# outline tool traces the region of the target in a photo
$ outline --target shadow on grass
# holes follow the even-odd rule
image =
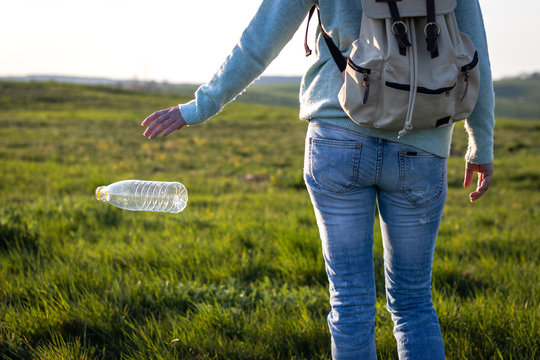
[[[460,271],[453,269],[449,270],[442,270],[434,271],[433,276],[433,285],[439,292],[443,293],[447,296],[451,296],[454,295],[464,299],[474,298],[476,294],[481,293],[490,288],[490,284],[477,278],[472,274],[468,272]]]

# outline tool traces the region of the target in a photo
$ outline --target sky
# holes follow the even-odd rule
[[[96,0],[92,1],[70,0],[3,0],[0,4],[0,76],[45,75],[62,75],[162,81],[173,83],[201,83],[209,80],[227,56],[256,11],[262,0]],[[540,12],[540,0],[513,0],[510,7],[508,0],[481,0],[491,58],[492,72],[495,79],[540,71],[540,33],[537,16]],[[301,75],[311,59],[305,57],[303,47],[304,24],[264,75]]]

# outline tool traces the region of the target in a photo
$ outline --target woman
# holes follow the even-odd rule
[[[329,282],[331,307],[328,322],[332,338],[332,355],[334,359],[376,359],[374,334],[376,303],[372,249],[375,207],[378,206],[383,239],[387,305],[392,316],[400,359],[444,359],[444,348],[437,316],[431,302],[431,272],[434,249],[447,191],[446,174],[446,159],[449,155],[453,126],[426,130],[414,130],[399,138],[397,131],[376,130],[358,125],[349,119],[342,109],[336,97],[344,80],[319,32],[314,61],[302,78],[300,94],[300,118],[309,121],[306,142],[304,177],[315,210]],[[151,139],[160,134],[164,136],[186,125],[201,123],[217,113],[262,73],[294,34],[312,6],[317,3],[320,9],[322,24],[345,57],[350,53],[352,43],[358,36],[362,14],[361,0],[263,0],[259,10],[222,66],[210,81],[198,89],[194,101],[155,112],[141,123],[148,127],[143,134]],[[494,106],[490,67],[481,11],[478,0],[458,0],[455,12],[460,30],[469,35],[479,53],[481,80],[479,100],[474,111],[465,124],[470,137],[466,160],[464,186],[470,186],[474,172],[478,173],[477,189],[469,195],[473,202],[488,190],[492,174]]]

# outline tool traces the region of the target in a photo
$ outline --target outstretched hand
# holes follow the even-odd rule
[[[152,139],[161,133],[162,138],[166,136],[172,132],[183,127],[186,123],[177,105],[166,109],[160,110],[155,112],[146,118],[141,124],[143,126],[147,126],[147,128],[142,135],[149,137],[147,138]]]
[[[465,166],[464,187],[468,187],[472,183],[474,172],[478,172],[478,178],[476,190],[469,195],[470,201],[473,202],[479,198],[488,190],[494,170],[493,163],[483,164],[476,164],[467,162]]]

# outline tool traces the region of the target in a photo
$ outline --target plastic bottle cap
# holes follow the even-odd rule
[[[97,186],[95,193],[96,199],[100,201],[104,201],[105,203],[107,196],[102,197],[101,195],[102,190],[106,187],[104,186],[99,186],[98,188]]]

